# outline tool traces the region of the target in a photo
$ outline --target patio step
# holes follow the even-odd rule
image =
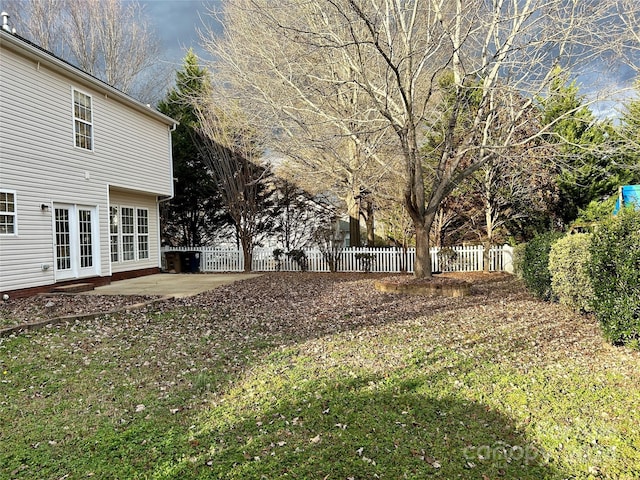
[[[91,291],[95,289],[94,284],[90,283],[79,283],[75,284],[67,285],[56,287],[51,291],[54,293],[78,293],[82,292]]]

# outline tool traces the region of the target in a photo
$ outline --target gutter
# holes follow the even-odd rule
[[[172,133],[177,129],[177,122],[174,122],[168,129],[169,156],[168,156],[170,171],[171,194],[167,196],[157,197],[158,228],[157,229],[158,261],[158,265],[162,270],[162,249],[161,226],[160,205],[173,199],[175,195],[174,187],[172,145]]]
[[[174,198],[175,192],[174,193],[173,170],[172,143],[172,133],[176,130],[178,123],[174,123],[168,128],[169,146],[169,154],[170,176],[171,180],[172,178],[171,185],[171,194],[167,196],[163,196],[162,198],[158,197],[157,203],[160,204],[169,201]]]

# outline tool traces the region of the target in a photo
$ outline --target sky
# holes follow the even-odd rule
[[[163,61],[174,63],[178,67],[182,66],[182,61],[189,47],[193,48],[197,55],[204,59],[208,58],[205,52],[201,49],[198,30],[203,30],[206,23],[219,32],[220,27],[208,12],[221,6],[222,0],[143,0],[139,2],[143,7],[148,19],[160,41],[162,51],[161,56]]]
[[[221,26],[210,14],[210,10],[219,10],[224,0],[138,0],[145,10],[148,19],[160,41],[162,51],[161,60],[170,63],[177,69],[181,67],[183,58],[188,49],[192,47],[197,55],[204,61],[208,60],[208,54],[202,49],[198,30],[203,30],[206,24],[216,31],[221,31]],[[630,84],[633,72],[629,71],[612,72],[595,72],[587,78],[578,79],[581,93],[586,93],[596,77],[605,78],[610,86],[617,83]],[[617,115],[615,102],[596,103],[593,107],[597,116],[604,117]]]

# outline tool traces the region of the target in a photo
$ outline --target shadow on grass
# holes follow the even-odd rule
[[[450,388],[449,372],[430,371],[438,359],[429,356],[418,370],[388,369],[377,375],[363,369],[351,373],[345,365],[328,372],[304,355],[279,357],[273,348],[283,344],[299,346],[310,340],[423,315],[427,317],[456,308],[469,308],[486,302],[485,298],[409,300],[391,295],[358,298],[359,286],[342,293],[354,278],[326,276],[303,292],[304,283],[283,275],[281,283],[262,277],[225,290],[185,302],[185,306],[152,318],[139,332],[130,330],[136,315],[121,315],[105,340],[95,344],[89,331],[85,340],[72,334],[69,341],[84,345],[87,350],[66,345],[58,352],[70,351],[42,370],[39,356],[33,355],[34,379],[24,381],[24,389],[58,377],[56,364],[80,365],[90,354],[100,385],[89,374],[65,373],[65,387],[41,401],[55,412],[40,415],[34,427],[20,418],[19,438],[8,453],[6,472],[17,478],[58,478],[71,471],[78,478],[90,474],[103,478],[337,478],[480,478],[559,478],[563,476],[546,462],[534,443],[517,431],[511,419],[479,403],[466,400]],[[106,383],[119,387],[116,394],[106,390],[98,397],[100,410],[134,410],[137,403],[146,404],[146,412],[131,412],[123,419],[78,415],[70,399],[89,389],[104,390]],[[169,398],[159,401],[157,385],[164,385],[167,377],[183,376],[187,370],[192,387],[185,382],[174,386]],[[166,357],[158,370],[139,367],[151,355],[162,358],[161,352],[179,352]],[[212,389],[223,390],[214,406],[204,407],[200,402],[210,384]],[[306,298],[327,297],[323,308],[302,310]],[[338,352],[353,364],[362,360],[352,348]],[[280,317],[271,316],[268,301],[285,304]],[[173,414],[169,411],[198,402],[194,410]],[[257,301],[252,300],[258,286],[269,291]],[[446,349],[458,341],[456,337],[445,342]]]
[[[225,400],[203,415],[199,425],[185,441],[190,443],[192,452],[179,460],[158,465],[152,474],[154,478],[222,478],[235,479],[286,478],[325,479],[415,478],[542,479],[567,478],[547,461],[544,452],[515,428],[512,420],[482,404],[457,397],[451,392],[440,395],[434,385],[447,383],[448,372],[440,371],[428,376],[402,370],[388,376],[362,375],[333,375],[302,381],[270,381],[272,370],[238,386]]]

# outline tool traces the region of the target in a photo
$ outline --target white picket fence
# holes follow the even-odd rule
[[[365,270],[363,257],[369,257],[370,272],[396,273],[404,271],[413,272],[416,249],[410,248],[405,251],[399,248],[364,248],[346,248],[341,251],[338,266],[339,272],[360,272]],[[483,270],[484,260],[483,256],[484,250],[483,246],[457,246],[441,250],[436,247],[431,248],[432,271],[436,272],[479,271]],[[244,271],[244,258],[241,250],[221,247],[163,247],[162,252],[190,252],[197,253],[199,258],[199,270],[203,272],[235,272]],[[251,271],[261,272],[286,271],[300,271],[300,267],[294,260],[283,254],[279,263],[273,256],[273,249],[254,248]],[[491,247],[490,254],[490,271],[513,272],[513,249],[508,245]],[[329,264],[319,249],[304,249],[307,259],[307,270],[311,272],[330,272]]]

